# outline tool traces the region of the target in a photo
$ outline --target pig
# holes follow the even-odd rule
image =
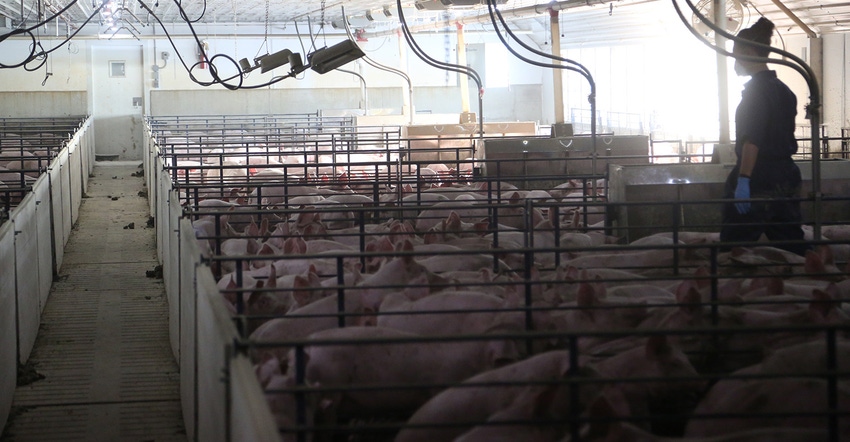
[[[271,376],[265,386],[265,397],[274,418],[283,442],[310,441],[314,440],[312,431],[305,430],[300,434],[296,428],[298,424],[297,417],[297,404],[295,395],[292,391],[297,387],[294,377],[277,374]],[[304,395],[304,410],[316,410],[321,408],[321,404],[318,403],[313,395]],[[305,420],[300,424],[310,427],[314,425],[315,419],[315,412],[305,414]]]
[[[552,410],[558,390],[558,386],[554,385],[543,388],[537,387],[530,387],[519,394],[514,402],[506,408],[491,415],[486,422],[473,428],[465,433],[454,439],[454,442],[550,442],[559,439],[565,432],[564,419]]]
[[[663,335],[653,335],[635,347],[598,361],[592,361],[587,364],[605,378],[626,379],[633,377],[658,379],[650,382],[630,382],[626,381],[609,384],[616,386],[622,392],[628,407],[635,416],[650,416],[650,410],[688,408],[694,405],[697,397],[705,390],[706,383],[698,378],[698,374],[686,355]],[[677,381],[672,378],[684,378]]]
[[[609,390],[604,390],[588,407],[588,423],[580,434],[581,442],[809,442],[815,440],[827,440],[828,430],[819,428],[760,428],[731,432],[712,437],[663,437],[652,433],[629,422],[616,419],[627,417],[630,413],[627,405],[623,402],[621,393],[610,398]],[[570,435],[560,441],[563,442],[574,442]]]
[[[551,382],[563,389],[568,389],[568,385],[556,382],[568,379],[570,372],[570,361],[569,352],[560,350],[539,354],[528,359],[485,372],[469,378],[460,386],[447,389],[432,398],[418,409],[408,420],[409,425],[441,424],[446,426],[423,427],[419,428],[411,426],[400,430],[395,439],[396,442],[451,440],[483,422],[491,416],[512,406],[517,398],[527,389],[530,382]],[[596,384],[589,384],[578,391],[588,401],[596,392]],[[575,376],[588,377],[593,373],[591,369],[576,367]],[[505,382],[505,385],[493,385]]]
[[[377,320],[377,325],[422,335],[447,335],[495,332],[503,333],[512,331],[519,332],[525,330],[524,313],[518,310],[521,306],[521,300],[515,296],[505,299],[483,293],[458,291],[444,291],[410,302],[407,297],[399,294],[386,298],[380,307],[381,314]],[[520,357],[518,350],[516,355],[509,356],[514,359]],[[469,311],[462,313],[450,313],[454,311]],[[434,312],[425,314],[417,314],[417,312]],[[404,312],[410,312],[410,314],[399,314]]]
[[[845,415],[850,408],[850,386],[837,384],[838,410],[830,410],[827,406],[827,381],[815,378],[778,378],[774,379],[756,379],[743,382],[735,380],[730,384],[721,381],[714,385],[700,402],[694,411],[695,416],[711,416],[719,413],[726,417],[706,419],[693,418],[688,422],[685,432],[686,437],[709,437],[758,428],[802,428],[821,429],[828,428],[826,414],[832,411],[842,412],[845,416],[839,416],[839,440],[850,437],[850,419]],[[805,413],[822,413],[822,416],[810,416]],[[770,417],[769,413],[779,413],[780,415]]]
[[[245,257],[256,256],[261,247],[258,241],[252,238],[228,238],[221,243],[221,252],[223,256],[234,257]],[[240,263],[235,260],[223,260],[218,262],[220,263],[222,272],[234,272],[236,267]],[[245,260],[240,262],[245,267],[250,269],[251,260]]]
[[[816,289],[808,303],[795,310],[785,311],[772,311],[749,307],[720,306],[719,311],[719,325],[723,327],[747,326],[752,327],[790,326],[807,324],[811,325],[848,324],[847,315],[841,310],[836,308],[835,302],[827,294]],[[733,371],[759,362],[766,351],[807,341],[818,334],[813,332],[802,332],[790,330],[786,332],[754,333],[731,333],[718,335],[717,343],[720,357],[718,361],[724,364],[717,369]]]
[[[565,332],[589,332],[603,330],[618,330],[632,328],[638,325],[647,315],[645,304],[606,298],[604,283],[580,282],[576,300],[572,303],[563,303],[559,305],[559,309],[550,312],[551,322],[557,330]],[[615,338],[609,337],[586,336],[579,339],[579,349],[588,350],[601,343]]]
[[[340,312],[338,308],[338,293],[328,296],[291,311],[282,317],[272,319],[262,324],[250,334],[250,340],[260,342],[304,339],[313,332],[339,327],[339,313],[346,315],[344,320],[346,325],[359,325],[363,326],[374,325],[374,310],[368,309],[364,306],[359,296],[346,292],[344,298],[344,309]],[[289,362],[287,358],[289,347],[282,346],[255,350],[252,354],[252,360],[257,361],[269,355],[277,358],[285,369]]]
[[[415,412],[408,421],[411,426],[402,429],[396,437],[395,442],[406,442],[452,440],[500,411],[510,408],[530,383],[557,381],[568,377],[570,370],[570,355],[568,351],[554,350],[493,370],[468,378],[461,386],[450,388],[433,397]],[[645,344],[609,358],[577,358],[579,365],[574,372],[576,376],[602,378],[659,377],[659,381],[648,383],[623,383],[624,394],[637,414],[656,403],[673,399],[680,394],[689,395],[705,387],[702,382],[665,382],[663,378],[678,376],[696,376],[696,372],[682,352],[670,346],[662,335],[647,339]],[[578,393],[582,407],[600,392],[601,385],[596,382],[582,385]],[[581,410],[570,410],[567,402],[555,402],[562,404],[555,407],[562,417]],[[429,424],[445,424],[433,427],[413,427]],[[494,387],[501,382],[507,382],[505,386]],[[563,383],[563,388],[570,388]]]
[[[782,373],[800,375],[816,376],[828,371],[827,356],[827,346],[823,339],[816,340],[780,348],[773,351],[761,362],[756,366],[748,368],[748,372],[759,372],[763,374],[773,374]],[[835,369],[842,372],[850,371],[850,342],[839,338],[836,343],[836,350],[837,364]]]
[[[448,286],[448,281],[430,272],[427,268],[415,261],[413,255],[407,254],[392,259],[381,266],[378,271],[366,277],[353,291],[362,297],[365,306],[376,312],[386,294],[397,292],[411,281],[420,276],[425,276],[430,284]],[[413,244],[406,240],[397,247],[398,251],[408,253],[413,252]]]
[[[634,268],[637,272],[672,266],[674,261],[674,249],[653,249],[637,251],[625,251],[621,253],[612,252],[602,253],[595,253],[589,252],[561,263],[565,266],[573,266],[577,268],[614,268],[625,269]],[[685,248],[678,252],[681,258],[684,258],[685,252]]]
[[[460,341],[456,342],[365,342],[356,344],[306,345],[304,349],[305,380],[308,385],[326,388],[339,387],[375,387],[383,385],[433,385],[433,388],[347,390],[338,392],[326,391],[319,393],[322,401],[328,401],[333,412],[346,416],[369,417],[393,415],[412,412],[447,384],[457,382],[494,367],[497,361],[503,360],[502,343],[498,341]],[[365,327],[353,326],[315,332],[308,337],[312,341],[403,340],[416,339],[419,335],[383,327]],[[293,375],[296,355],[292,349],[287,376]]]

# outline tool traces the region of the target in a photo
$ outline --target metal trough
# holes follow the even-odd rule
[[[678,164],[656,165],[628,165],[610,164],[609,169],[609,182],[608,199],[612,204],[608,211],[607,223],[612,229],[612,234],[632,241],[652,234],[671,230],[675,225],[682,230],[701,231],[718,231],[721,220],[721,206],[718,199],[722,199],[724,183],[733,164]],[[850,218],[850,203],[845,197],[850,194],[850,161],[839,159],[821,160],[821,190],[824,196],[820,209],[820,221],[827,224],[840,222],[845,224]],[[808,197],[811,192],[811,161],[797,161],[803,177],[801,197]],[[804,224],[814,219],[813,203],[805,200],[802,204]],[[831,200],[831,198],[844,196],[844,200]],[[673,203],[682,203],[678,208]]]
[[[516,138],[483,140],[484,176],[500,177],[520,187],[525,187],[525,183],[522,179],[526,177],[551,177],[555,185],[571,177],[594,175],[604,173],[608,164],[648,164],[649,137],[640,136],[598,136],[596,144],[596,158],[595,165],[593,160],[594,152],[592,138],[586,136],[554,138]]]

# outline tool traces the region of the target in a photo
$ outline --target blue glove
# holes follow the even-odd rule
[[[734,193],[735,199],[750,199],[750,178],[742,176],[739,176],[737,180],[737,186]],[[749,212],[751,207],[750,202],[737,202],[735,206],[739,214],[745,214]]]

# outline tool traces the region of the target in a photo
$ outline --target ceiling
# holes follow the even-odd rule
[[[206,31],[215,26],[226,28],[235,35],[250,27],[265,29],[265,34],[294,32],[295,25],[303,26],[299,32],[343,33],[343,9],[352,29],[362,29],[366,36],[394,32],[399,25],[396,3],[391,0],[181,0],[186,17],[196,21],[195,27],[203,26]],[[0,0],[0,15],[10,18],[8,26],[17,26],[23,16],[28,27],[35,23],[40,11],[47,17],[64,8],[60,18],[66,25],[66,33],[81,28],[81,35],[105,32],[104,14],[96,14],[90,23],[83,26],[87,18],[105,1],[115,2],[113,6],[125,27],[132,27],[139,36],[156,34],[154,14],[166,26],[179,31],[183,22],[177,0],[78,0],[72,4],[67,0]],[[800,33],[819,35],[850,32],[850,0],[726,0],[728,5],[739,1],[746,22],[748,17],[766,16],[776,24],[778,30],[787,34]],[[650,3],[667,4],[673,9],[671,0],[569,0],[550,3],[532,0],[498,0],[505,18],[519,28],[545,30],[548,19],[547,9],[551,6],[565,14],[594,8],[602,12],[626,10],[632,5]],[[454,26],[457,21],[469,24],[489,21],[486,6],[444,7],[443,2],[472,3],[482,0],[402,0],[402,10],[409,25],[431,29]],[[808,29],[795,22],[777,3],[783,5]],[[682,8],[688,9],[683,0],[677,0]]]

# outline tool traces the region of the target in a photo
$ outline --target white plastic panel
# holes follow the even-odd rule
[[[232,391],[231,418],[231,439],[235,441],[261,441],[276,442],[280,441],[281,437],[251,364],[247,357],[240,356],[231,360],[230,369],[230,383]]]
[[[195,410],[194,395],[196,384],[195,364],[196,322],[196,304],[197,294],[194,275],[196,267],[200,260],[200,250],[194,237],[194,233],[190,221],[183,219],[180,223],[181,245],[180,265],[181,281],[179,300],[179,316],[172,315],[170,319],[172,338],[174,334],[174,328],[175,320],[179,320],[179,350],[178,361],[180,368],[180,381],[184,423],[190,440],[194,439]]]
[[[58,157],[56,162],[59,166],[59,184],[62,195],[62,247],[65,247],[71,235],[71,228],[75,226],[72,218],[73,214],[77,209],[71,210],[71,177],[68,156],[68,151],[62,148],[62,154]]]
[[[180,316],[179,312],[181,291],[181,279],[190,277],[181,272],[180,255],[181,257],[181,241],[179,235],[180,218],[181,208],[173,202],[169,206],[169,234],[170,239],[168,252],[163,259],[163,275],[169,307],[170,321],[170,335],[172,347],[176,359],[179,360],[179,320]],[[176,201],[175,198],[170,201]]]
[[[152,216],[155,212],[158,195],[154,191],[158,174],[156,172],[157,169],[158,171],[159,163],[156,158],[157,151],[157,147],[154,139],[150,137],[150,133],[146,128],[145,133],[145,142],[148,147],[148,152],[145,158],[145,162],[144,166],[146,183],[149,190],[149,203],[151,214]]]
[[[79,216],[79,208],[81,203],[82,191],[82,166],[79,146],[72,144],[68,146],[69,152],[68,170],[70,183],[69,189],[70,193],[71,209],[72,214],[71,219],[72,224],[76,222]]]
[[[157,252],[160,262],[164,260],[164,255],[168,249],[168,197],[171,187],[171,183],[167,175],[161,173],[157,176],[159,177],[158,187],[159,187],[156,216],[157,230],[158,239],[157,244]],[[155,167],[160,167],[160,162]]]
[[[38,256],[38,289],[40,308],[42,312],[46,304],[49,293],[53,280],[53,255],[54,251],[51,224],[49,181],[47,175],[43,174],[37,181],[33,188],[32,194],[36,204],[35,219],[35,223],[37,232]]]
[[[197,392],[198,404],[196,425],[197,429],[196,439],[200,441],[224,441],[226,436],[226,387],[222,380],[222,371],[227,365],[226,356],[227,348],[237,336],[237,331],[220,295],[214,278],[208,267],[199,267],[196,276],[198,290],[197,307],[196,351],[197,365]]]
[[[15,293],[15,282],[14,271],[15,267],[14,240],[14,231],[11,221],[0,225],[0,423],[6,423],[11,407],[13,395],[16,387],[17,367],[17,345],[15,305],[16,300]]]
[[[82,158],[83,176],[83,193],[87,192],[88,186],[88,176],[93,172],[95,154],[94,153],[94,143],[93,138],[94,134],[91,123],[92,118],[88,117],[78,132]]]
[[[67,162],[67,153],[63,150],[54,160],[52,165],[48,172],[49,177],[52,211],[52,225],[54,233],[54,240],[55,270],[59,270],[63,262],[64,252],[64,245],[67,239],[64,230],[64,219],[66,216],[64,212],[64,193],[61,186],[61,168],[59,165],[62,161],[63,156]]]
[[[18,335],[20,362],[26,362],[31,352],[37,336],[40,320],[40,299],[39,294],[37,244],[35,213],[35,201],[31,192],[12,213],[11,220],[14,229],[15,271],[17,291]]]

